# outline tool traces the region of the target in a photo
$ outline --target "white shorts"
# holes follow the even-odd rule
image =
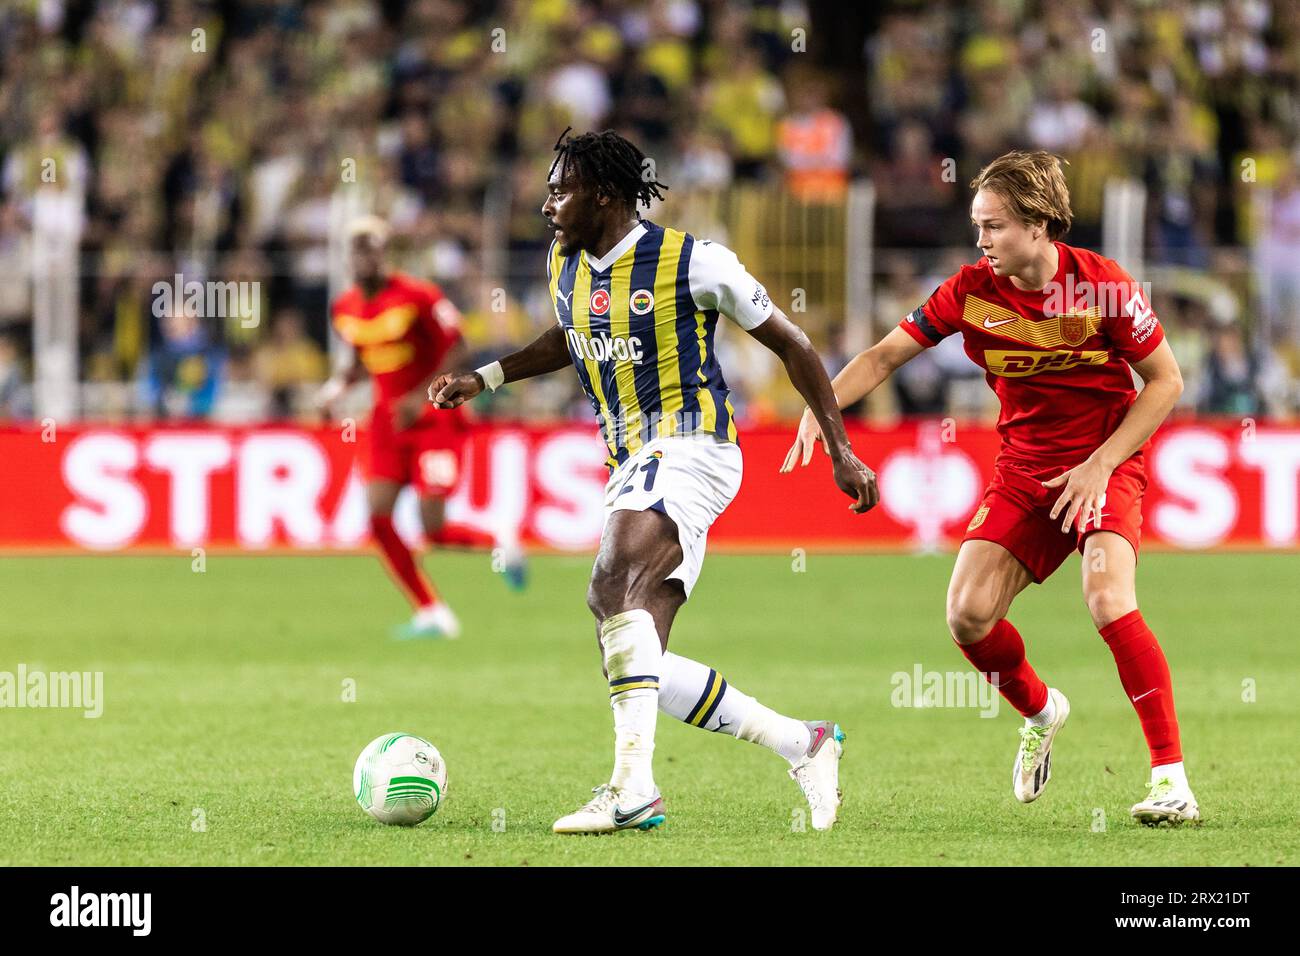
[[[682,581],[688,598],[700,573],[710,526],[735,497],[741,485],[743,462],[741,451],[735,443],[725,442],[710,434],[658,437],[645,445],[613,472],[606,486],[604,508],[606,526],[612,513],[619,510],[661,510],[675,523],[683,560],[667,577]]]

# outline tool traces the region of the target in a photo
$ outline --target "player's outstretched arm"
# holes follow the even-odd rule
[[[457,338],[445,355],[440,365],[412,390],[401,397],[395,408],[394,421],[395,430],[402,431],[414,425],[423,413],[426,397],[432,394],[432,386],[439,378],[450,375],[453,370],[463,369],[467,364],[469,352],[463,339]]]
[[[766,321],[750,330],[750,334],[781,358],[791,382],[804,398],[820,425],[832,460],[836,485],[846,494],[856,499],[851,508],[855,513],[864,513],[880,501],[875,474],[855,456],[848,441],[836,397],[821,361],[802,329],[790,321],[781,310],[774,307],[771,315]]]
[[[439,408],[455,408],[478,395],[486,388],[494,390],[502,384],[556,371],[571,363],[563,329],[556,324],[523,349],[505,356],[500,360],[473,372],[445,374],[435,379],[428,389],[429,400]]]
[[[853,404],[869,394],[889,377],[891,373],[923,351],[923,347],[911,336],[900,328],[895,328],[877,344],[855,356],[833,380],[832,386],[839,409]],[[824,441],[822,430],[810,407],[803,414],[796,437],[780,470],[782,474],[792,471],[797,461],[802,466],[808,465],[816,442]]]

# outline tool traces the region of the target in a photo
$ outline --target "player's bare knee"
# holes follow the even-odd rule
[[[1101,585],[1088,588],[1085,592],[1085,601],[1095,626],[1101,628],[1138,608],[1135,596],[1129,588]]]
[[[441,516],[434,517],[426,515],[422,515],[422,526],[427,538],[434,538],[440,534],[444,526],[444,521]]]
[[[367,486],[367,503],[369,512],[372,517],[391,518],[395,505],[398,492],[400,488],[389,483],[376,481]]]
[[[602,584],[594,573],[587,590],[586,600],[588,608],[596,619],[599,631],[600,622],[606,617],[605,597]]]
[[[636,588],[627,586],[621,581],[606,581],[599,585],[594,580],[588,592],[588,606],[599,622],[610,617],[633,609],[646,608],[648,604],[648,598]]]
[[[598,622],[602,622],[607,618],[624,610],[626,587],[621,575],[604,570],[599,564],[594,570],[589,585],[587,595],[587,605]]]
[[[598,559],[590,581],[587,598],[589,607],[598,620],[636,608],[648,609],[654,597],[654,590],[664,577],[655,573],[651,566],[624,561],[613,568]]]
[[[961,595],[949,597],[947,609],[947,622],[950,633],[957,643],[965,645],[976,643],[989,633],[999,618],[996,608],[990,602]]]

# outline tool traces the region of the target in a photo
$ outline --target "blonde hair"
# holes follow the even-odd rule
[[[363,215],[355,218],[349,223],[347,231],[347,238],[349,242],[360,236],[367,235],[373,236],[381,245],[386,245],[390,235],[390,229],[386,221],[376,215]]]
[[[1044,150],[1024,151],[1017,150],[1006,153],[985,166],[971,183],[972,189],[993,191],[1003,199],[1010,213],[1026,226],[1046,220],[1048,237],[1053,240],[1061,239],[1069,230],[1073,217],[1068,189],[1062,167],[1063,160]]]

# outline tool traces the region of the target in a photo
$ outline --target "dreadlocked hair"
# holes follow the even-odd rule
[[[652,199],[664,200],[661,190],[668,189],[667,185],[653,178],[653,168],[639,148],[612,130],[570,136],[570,126],[561,135],[553,148],[557,155],[550,169],[551,175],[559,166],[562,178],[570,173],[608,197],[625,201],[634,208],[639,203],[649,208]]]

